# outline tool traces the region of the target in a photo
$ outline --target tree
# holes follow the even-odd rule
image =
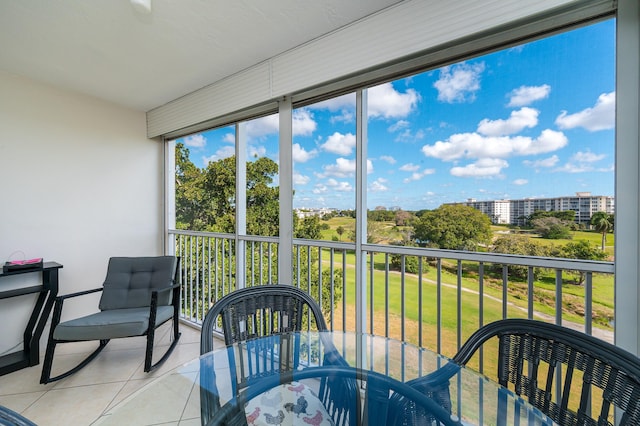
[[[607,255],[605,252],[596,247],[591,245],[587,240],[581,240],[576,242],[570,242],[565,245],[562,250],[562,254],[567,258],[587,260],[602,260],[606,259]],[[582,285],[585,279],[585,272],[582,271],[578,271],[578,278],[577,285]]]
[[[415,216],[409,212],[403,210],[399,210],[395,212],[394,220],[397,227],[398,226],[406,226],[410,225],[415,218]]]
[[[533,222],[538,219],[542,218],[546,218],[550,217],[555,218],[561,221],[567,222],[567,224],[573,224],[575,217],[575,211],[571,210],[557,211],[535,210],[532,214],[527,217],[527,221],[529,226],[533,226]]]
[[[301,221],[294,220],[295,225],[295,237],[297,238],[312,239],[316,240],[321,239],[321,233],[320,218],[317,216],[310,216],[306,217]]]
[[[514,235],[501,235],[493,242],[491,251],[495,253],[513,254],[517,254],[529,256],[547,256],[551,253],[545,246],[536,243],[529,238],[524,236]],[[513,277],[523,280],[527,279],[528,275],[528,266],[509,265],[508,270]],[[489,267],[495,272],[499,274],[502,270],[502,265],[493,264]],[[533,268],[533,276],[537,279],[542,271],[540,268]]]
[[[338,235],[340,240],[345,231],[345,228],[341,225],[336,228],[336,232]]]
[[[390,257],[390,269],[400,271],[402,270],[402,261],[404,257],[404,269],[406,273],[410,273],[414,274],[418,273],[418,260],[419,260],[417,256],[404,256],[398,254],[392,254]],[[400,245],[414,247],[417,245],[414,242],[408,241],[402,241]],[[426,261],[421,268],[423,273],[427,272],[427,266]]]
[[[603,211],[598,211],[593,214],[591,218],[590,223],[594,228],[598,232],[602,234],[601,247],[602,252],[605,250],[607,233],[613,230],[614,222],[613,216]]]
[[[571,239],[572,236],[569,224],[567,222],[552,216],[547,216],[545,217],[541,217],[532,221],[532,225],[536,233],[540,234],[542,238],[549,239]]]
[[[489,244],[492,235],[490,218],[472,207],[461,205],[443,205],[438,208],[424,213],[416,223],[414,238],[421,245],[432,243],[436,244],[443,249],[452,249],[475,250],[478,244]]]
[[[199,230],[204,230],[208,221],[207,214],[204,208],[204,201],[202,183],[202,171],[193,164],[189,159],[189,150],[185,147],[183,143],[177,143],[175,149],[176,164],[175,175],[175,188],[176,229]]]

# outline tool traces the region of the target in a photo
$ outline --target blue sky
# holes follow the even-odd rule
[[[611,20],[373,87],[368,90],[368,143],[367,206],[372,209],[377,206],[400,207],[406,210],[433,209],[444,203],[474,199],[483,200],[565,196],[585,191],[598,195],[614,195],[615,22]],[[351,210],[355,205],[355,93],[294,110],[293,141],[295,208],[330,207]],[[201,133],[180,139],[190,148],[191,159],[198,167],[233,154],[233,126]],[[248,122],[249,157],[266,156],[278,161],[278,119],[275,115]]]

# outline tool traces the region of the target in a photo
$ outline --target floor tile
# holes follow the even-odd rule
[[[40,426],[89,425],[100,415],[124,386],[124,382],[105,384],[50,390],[22,413],[26,417]]]
[[[181,323],[180,327],[181,337],[174,351],[162,366],[150,373],[143,372],[146,337],[136,337],[111,340],[104,350],[88,365],[78,372],[62,380],[45,385],[39,383],[46,344],[41,349],[41,361],[39,365],[14,372],[0,377],[0,403],[26,416],[40,426],[72,425],[76,426],[91,425],[106,412],[118,407],[144,386],[151,385],[155,379],[199,356],[200,344],[200,330]],[[185,401],[178,402],[183,405],[178,411],[175,400],[165,405],[158,413],[157,424],[189,426],[199,426],[199,395],[196,391]],[[97,347],[97,342],[75,342],[57,345],[52,370],[53,375],[66,371],[76,365]],[[167,323],[158,329],[154,341],[154,361],[162,356],[173,338],[171,323]],[[172,418],[172,410],[183,412],[183,420],[178,423],[179,418]],[[189,386],[187,382],[175,386]],[[223,343],[219,342],[216,347],[223,347]],[[163,412],[170,417],[162,418]],[[121,424],[131,424],[130,420]]]

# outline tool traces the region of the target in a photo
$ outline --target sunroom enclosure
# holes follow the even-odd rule
[[[535,267],[554,270],[558,284],[569,271],[586,272],[583,331],[592,333],[591,313],[592,307],[591,283],[595,274],[615,274],[616,285],[615,308],[615,323],[638,323],[637,303],[638,213],[638,149],[638,69],[638,5],[631,1],[615,3],[594,1],[542,7],[527,20],[518,21],[512,26],[489,29],[478,38],[435,48],[423,55],[365,72],[359,76],[341,79],[320,88],[288,92],[276,102],[248,104],[239,109],[235,100],[220,108],[229,112],[216,114],[174,131],[152,130],[163,114],[183,109],[183,105],[169,105],[164,111],[150,112],[151,133],[163,134],[169,140],[208,128],[235,124],[236,182],[236,232],[232,235],[177,230],[172,226],[175,216],[169,207],[167,248],[189,259],[188,281],[195,277],[197,285],[185,287],[185,294],[198,295],[209,285],[221,287],[223,293],[237,286],[274,282],[304,286],[304,278],[296,275],[296,262],[303,258],[299,253],[316,249],[316,267],[340,267],[349,251],[353,254],[355,267],[343,276],[343,283],[320,282],[330,286],[329,294],[336,285],[357,308],[348,316],[340,306],[330,310],[331,326],[391,335],[450,354],[465,338],[461,324],[466,321],[463,297],[469,296],[463,285],[463,262],[475,263],[477,288],[471,297],[475,298],[477,314],[471,319],[476,327],[498,317],[517,316],[536,317],[533,276]],[[617,11],[617,42],[617,58],[616,105],[616,228],[625,232],[616,234],[615,263],[533,258],[471,252],[451,252],[439,250],[382,246],[367,243],[367,87],[416,69],[426,69],[467,58],[475,54],[514,44],[571,27],[611,17]],[[355,243],[300,240],[293,238],[292,195],[294,189],[291,147],[293,143],[292,116],[294,108],[344,93],[355,86],[357,118],[355,173]],[[246,203],[241,201],[247,179],[244,175],[247,148],[243,128],[246,120],[278,112],[279,122],[279,236],[248,236],[243,228],[246,218]],[[389,288],[389,278],[382,278],[382,285],[373,268],[377,256],[382,256],[383,271],[388,271],[389,255],[418,256],[420,264],[433,269],[438,277],[433,285],[423,273],[412,274],[419,302],[412,313],[413,292],[406,296],[408,274],[400,272],[401,294],[400,319],[389,319],[388,298],[379,295]],[[525,306],[515,307],[505,300],[509,290],[508,265],[524,266],[528,271]],[[505,265],[503,286],[497,293],[497,301],[487,302],[486,294],[496,298],[484,285],[484,268],[494,264]],[[616,343],[637,353],[638,331],[634,328],[616,329]],[[190,296],[185,298],[185,318],[196,321],[212,300],[196,301]],[[448,280],[442,280],[444,265],[454,267],[454,308],[447,302]],[[556,286],[556,309],[548,319],[557,323],[572,322],[562,318],[562,286]],[[454,312],[457,331],[453,336],[443,335],[444,312]],[[212,279],[205,273],[212,258],[205,256],[205,246],[215,246],[211,251],[222,256],[213,260],[216,277]],[[173,149],[167,149],[168,195],[172,196]],[[442,341],[457,343],[452,349],[442,348]],[[354,282],[352,295],[348,294],[346,282]],[[434,285],[435,297],[431,297],[425,288]],[[401,326],[396,332],[388,330],[394,322]],[[435,324],[433,331],[422,326],[430,321]],[[381,323],[375,320],[378,309],[382,311]],[[321,286],[317,298],[326,297]],[[276,68],[276,60],[264,66]],[[249,78],[250,71],[237,78]],[[211,92],[223,89],[212,86]],[[498,309],[487,305],[496,302]]]

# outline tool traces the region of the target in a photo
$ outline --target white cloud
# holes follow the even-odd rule
[[[330,123],[332,124],[339,123],[350,123],[355,122],[355,119],[354,112],[350,110],[341,110],[339,115],[332,115],[330,119]]]
[[[222,140],[227,143],[231,144],[235,144],[235,134],[233,133],[227,133],[223,136]]]
[[[350,155],[356,143],[356,139],[354,134],[349,133],[344,135],[336,131],[334,134],[330,136],[325,143],[320,146],[325,151],[336,154],[345,156]]]
[[[293,183],[296,185],[305,185],[310,182],[310,177],[297,173],[293,173]]]
[[[249,146],[248,149],[248,157],[251,158],[257,158],[265,156],[266,152],[266,147],[262,146]]]
[[[258,139],[262,138],[267,135],[273,134],[277,134],[279,130],[279,119],[277,114],[275,114],[253,120],[247,122],[246,127],[246,133],[248,139]]]
[[[402,171],[414,172],[418,170],[419,170],[420,166],[412,163],[408,163],[403,165],[398,169]]]
[[[502,169],[508,167],[508,162],[502,159],[485,158],[479,160],[476,162],[463,167],[453,167],[450,171],[451,175],[461,177],[499,177]]]
[[[510,99],[508,105],[510,107],[516,107],[529,105],[535,101],[547,98],[551,90],[550,86],[546,84],[539,86],[522,86],[512,91],[509,95]]]
[[[558,155],[554,155],[545,159],[532,161],[530,160],[524,160],[523,163],[526,166],[538,169],[541,168],[547,168],[554,167],[558,163],[559,159]]]
[[[317,124],[314,119],[313,116],[309,110],[304,108],[294,110],[292,116],[292,131],[294,136],[300,136],[298,135],[306,136],[310,135],[317,129]]]
[[[509,118],[505,120],[500,119],[496,120],[483,119],[478,125],[477,132],[486,136],[504,136],[514,134],[519,132],[526,128],[534,128],[538,123],[538,117],[539,111],[532,108],[524,107],[518,110],[512,111]]]
[[[303,148],[297,143],[292,145],[292,155],[293,161],[299,163],[303,163],[308,161],[316,156],[318,152],[314,149],[310,151],[307,151]]]
[[[321,178],[329,176],[341,177],[342,178],[346,177],[351,176],[355,173],[356,168],[356,164],[355,160],[351,160],[343,158],[337,158],[335,164],[332,164],[323,166],[324,173],[318,173],[317,176]],[[367,160],[367,173],[373,173],[373,165],[371,160]]]
[[[571,160],[581,163],[593,163],[602,160],[607,155],[601,154],[595,154],[591,151],[583,152],[579,151],[571,156]]]
[[[415,107],[420,100],[420,95],[413,89],[407,89],[405,93],[401,93],[395,90],[391,83],[385,83],[368,89],[368,116],[372,117],[395,118],[407,116]]]
[[[316,184],[312,192],[315,194],[321,194],[326,193],[328,192],[328,188],[326,185],[320,184]]]
[[[406,129],[398,134],[394,140],[394,141],[399,142],[411,142],[424,139],[424,131],[421,129],[414,133],[411,129]]]
[[[380,160],[381,160],[393,165],[394,163],[395,165],[396,161],[392,156],[382,155],[381,157],[380,155]]]
[[[385,83],[368,89],[368,116],[372,117],[393,118],[399,118],[407,116],[416,106],[420,99],[419,93],[413,89],[407,89],[404,94],[394,89],[392,83]],[[340,115],[332,117],[330,121],[353,122],[353,113],[355,109],[356,98],[354,94],[347,94],[311,105],[306,108],[313,109],[327,109],[333,112],[339,111]]]
[[[327,184],[332,190],[332,191],[345,192],[349,192],[353,190],[353,189],[352,185],[348,182],[344,181],[338,181],[334,179],[328,179]]]
[[[521,178],[519,179],[515,179],[512,183],[516,185],[520,186],[528,184],[528,180],[526,179]]]
[[[338,111],[344,109],[351,109],[355,107],[356,96],[353,92],[348,94],[326,100],[312,105],[307,108],[314,109],[327,109],[331,111]]]
[[[373,192],[381,192],[388,191],[388,187],[384,184],[388,181],[387,180],[383,178],[379,178],[372,182],[369,186],[369,190]]]
[[[426,169],[420,172],[416,171],[412,173],[410,177],[404,179],[402,183],[409,183],[413,181],[417,181],[422,179],[425,176],[430,175],[435,173],[435,169]]]
[[[459,64],[445,67],[441,69],[439,79],[434,83],[434,87],[438,90],[438,100],[443,102],[452,103],[473,101],[475,98],[475,92],[480,89],[480,76],[486,66],[482,62],[471,65],[463,62]]]
[[[582,127],[591,132],[601,130],[613,129],[615,125],[615,91],[609,93],[601,94],[598,98],[594,107],[585,109],[579,112],[573,114],[569,114],[564,110],[556,119],[555,123],[562,129],[570,129],[578,127]]]
[[[185,146],[195,148],[201,148],[205,147],[207,143],[207,139],[201,134],[194,134],[196,135],[191,135],[184,138],[183,141]]]
[[[476,133],[468,133],[454,134],[446,141],[438,141],[432,145],[423,146],[422,151],[425,156],[437,158],[446,161],[451,161],[463,158],[504,158],[515,156],[540,154],[555,151],[567,145],[568,141],[565,135],[561,132],[546,129],[536,138],[517,136],[486,137]]]
[[[558,172],[575,173],[581,173],[590,172],[594,171],[594,167],[590,164],[586,163],[573,163],[569,162],[564,165],[554,170],[554,171]]]
[[[228,145],[220,148],[212,155],[208,157],[203,157],[203,161],[205,166],[210,162],[217,161],[235,155],[235,147]]]
[[[411,124],[406,120],[400,120],[390,126],[386,129],[390,132],[395,132],[404,129],[408,128]]]
[[[597,171],[612,171],[608,168],[598,169],[593,164],[607,157],[603,154],[595,154],[589,151],[585,152],[577,152],[573,155],[571,157],[567,163],[561,167],[558,168],[554,171],[573,173],[579,173]]]

